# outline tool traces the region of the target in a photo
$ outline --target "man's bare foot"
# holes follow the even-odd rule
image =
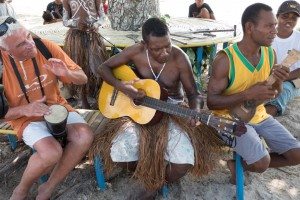
[[[234,185],[236,185],[236,174],[235,165],[235,161],[233,160],[228,160],[227,163],[228,169],[230,170],[231,176],[229,182]]]
[[[14,190],[12,196],[11,194],[10,200],[25,200],[27,196],[28,191],[26,190],[21,189],[18,185]]]
[[[47,184],[47,182],[39,186],[38,190],[38,194],[36,198],[36,200],[49,200],[53,191],[54,190],[50,188]]]

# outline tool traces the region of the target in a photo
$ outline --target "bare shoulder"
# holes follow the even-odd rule
[[[177,57],[175,58],[180,57],[178,58],[183,58],[187,57],[186,53],[180,48],[178,46],[174,46],[173,44],[172,49],[173,55]]]
[[[125,48],[125,49],[120,53],[125,54],[131,58],[133,58],[138,55],[141,54],[144,50],[144,46],[140,43],[136,43],[138,44],[135,44],[131,46]]]
[[[183,67],[190,66],[190,62],[188,57],[186,53],[181,49],[178,47],[173,45],[172,48],[172,60],[180,65],[176,65],[179,67]]]
[[[224,75],[228,76],[226,75],[228,74],[230,65],[228,56],[227,55],[224,51],[219,51],[216,56],[213,62],[212,67],[212,76],[217,76]]]

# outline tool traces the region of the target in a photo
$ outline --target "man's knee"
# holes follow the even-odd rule
[[[294,148],[296,149],[292,149],[283,154],[284,156],[288,161],[290,165],[296,165],[300,164],[300,148]]]
[[[268,169],[270,162],[270,157],[271,156],[267,155],[266,156],[256,162],[252,164],[251,165],[252,170],[251,171],[259,173],[262,173]]]
[[[71,134],[73,135],[69,138],[71,142],[73,142],[79,145],[83,148],[88,147],[90,147],[94,139],[94,135],[91,129],[88,125],[85,124],[81,124],[76,126],[76,130],[72,129],[78,133],[74,134]]]
[[[47,166],[51,166],[55,164],[61,159],[63,152],[63,150],[60,144],[57,142],[50,141],[49,143],[45,144],[44,149],[43,147],[39,147],[37,150],[37,152],[39,156],[42,160],[44,165]]]

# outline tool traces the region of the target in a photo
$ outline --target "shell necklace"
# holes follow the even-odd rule
[[[159,73],[158,74],[158,75],[155,74],[152,67],[150,63],[150,61],[148,53],[148,49],[146,49],[146,54],[149,67],[154,77],[154,79],[156,82],[159,78],[161,74],[165,67],[166,63],[164,63]]]

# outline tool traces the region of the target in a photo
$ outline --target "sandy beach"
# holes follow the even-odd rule
[[[52,199],[66,200],[70,199],[77,200],[122,200],[126,198],[126,194],[135,189],[135,185],[129,174],[119,171],[113,177],[109,177],[107,183],[108,189],[104,191],[100,191],[96,186],[95,177],[92,165],[86,162],[80,165],[75,169],[71,173],[65,180],[56,190]],[[235,199],[235,186],[229,183],[229,178],[230,174],[226,166],[225,160],[231,157],[232,153],[224,150],[222,158],[214,171],[209,175],[196,179],[193,178],[188,175],[182,179],[180,183],[171,185],[170,187],[170,196],[166,199],[175,200],[231,200]],[[245,196],[245,200],[296,200],[300,199],[300,166],[286,167],[278,169],[269,169],[265,172],[261,174],[249,173],[251,174],[246,176]],[[300,112],[300,97],[290,104],[284,116],[277,118],[293,134],[299,139],[300,137]],[[7,200],[20,179],[25,167],[26,160],[20,165],[0,179],[0,200]],[[20,159],[24,153],[30,150],[22,145],[14,152],[11,151],[6,138],[0,134],[0,173],[11,162],[18,158]],[[37,191],[38,184],[35,184],[32,188],[29,199],[34,199]],[[162,200],[162,196],[158,194],[157,199]]]
[[[104,191],[100,191],[96,185],[95,176],[92,164],[85,160],[79,165],[78,165],[55,191],[51,199],[64,200],[124,200],[129,193],[135,190],[135,182],[131,179],[131,175],[118,170],[112,177],[107,177],[107,184],[108,188]],[[170,192],[167,199],[174,200],[231,200],[235,199],[235,186],[229,183],[230,174],[227,168],[225,160],[230,158],[233,153],[229,150],[223,152],[222,158],[213,172],[206,176],[196,179],[187,175],[178,183],[169,186]],[[261,174],[250,173],[246,178],[245,195],[245,200],[300,200],[300,165],[292,167],[286,167],[278,169],[269,169],[265,172]],[[0,200],[7,200],[20,180],[30,154],[30,149],[22,144],[14,151],[11,150],[8,142],[6,136],[0,134]],[[41,16],[49,0],[13,0],[12,4],[21,20],[29,27],[35,26],[30,19],[35,19],[34,24],[38,21],[36,16]],[[229,0],[229,4],[220,9],[220,1],[206,0],[218,13],[216,17],[223,20],[227,23],[234,24],[239,23],[240,14],[245,6],[255,2],[254,0],[245,1],[235,0]],[[276,118],[300,141],[300,97],[291,102],[283,116]],[[166,6],[172,1],[168,0],[161,0],[161,10],[162,14],[170,14],[171,16],[180,17],[188,15],[186,6],[194,2],[193,0],[185,1],[179,1],[174,12],[168,11]],[[282,1],[264,0],[260,2],[271,4],[275,11]],[[32,188],[28,200],[35,199],[37,192],[38,182]],[[239,2],[241,6],[237,12],[225,13],[230,7]],[[15,162],[19,164],[9,169],[6,167]],[[156,200],[163,200],[162,194],[158,194]],[[41,18],[39,23],[43,23]],[[3,174],[2,172],[8,172]]]

